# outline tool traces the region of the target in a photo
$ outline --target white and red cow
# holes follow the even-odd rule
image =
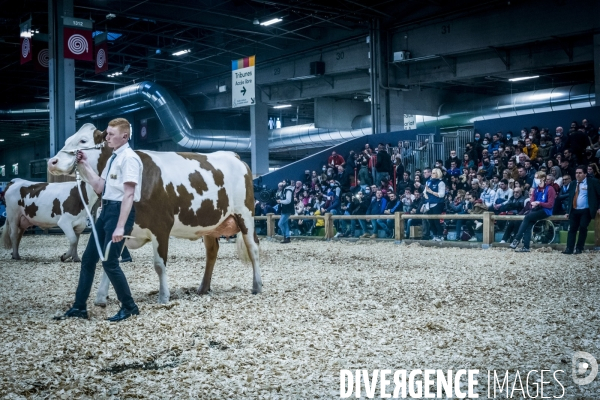
[[[29,227],[34,225],[44,229],[52,228],[57,226],[62,229],[70,243],[69,250],[60,257],[64,261],[72,257],[73,261],[80,261],[77,251],[77,247],[80,234],[87,227],[87,214],[77,188],[77,182],[51,183],[38,183],[20,179],[14,179],[7,187],[5,195],[7,219],[2,234],[2,241],[5,248],[12,249],[12,259],[19,259],[19,245],[24,231]],[[81,190],[86,204],[91,208],[98,198],[92,189],[91,185],[81,182]]]
[[[155,270],[159,277],[159,303],[167,303],[170,296],[167,280],[166,268],[168,252],[169,236],[194,240],[203,237],[207,255],[204,277],[198,289],[198,294],[205,294],[210,290],[211,278],[219,247],[218,238],[223,235],[228,236],[237,234],[238,254],[242,260],[251,262],[253,267],[253,293],[262,292],[262,282],[259,263],[258,239],[254,230],[254,199],[252,175],[248,166],[233,152],[220,151],[209,154],[144,151],[136,151],[143,164],[141,200],[134,204],[136,215],[132,235],[136,239],[126,239],[126,247],[136,249],[149,242],[153,244]],[[75,163],[74,150],[83,149],[91,165],[100,175],[113,151],[106,146],[99,149],[90,147],[103,142],[103,134],[91,124],[85,124],[72,136],[66,140],[65,147],[53,158],[48,161],[48,172],[57,175],[71,174]],[[106,304],[109,282],[105,275],[100,286],[95,303],[100,306]]]

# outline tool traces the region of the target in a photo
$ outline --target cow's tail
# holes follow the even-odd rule
[[[10,236],[10,225],[7,217],[4,225],[1,236],[1,240],[5,249],[10,249],[12,248],[12,244]]]

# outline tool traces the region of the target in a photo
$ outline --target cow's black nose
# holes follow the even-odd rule
[[[58,163],[58,159],[54,158],[55,159],[50,160],[50,162],[52,165],[56,165]]]

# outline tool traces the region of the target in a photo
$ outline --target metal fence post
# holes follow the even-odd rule
[[[487,249],[491,246],[494,240],[494,224],[492,218],[493,212],[483,212],[483,239],[482,248]]]
[[[267,237],[269,238],[273,238],[275,233],[274,226],[273,213],[268,213],[267,216]]]

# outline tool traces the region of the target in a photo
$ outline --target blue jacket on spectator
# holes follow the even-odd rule
[[[457,177],[461,175],[462,173],[461,169],[457,167],[457,168],[447,170],[447,174],[450,176],[457,176]]]
[[[330,212],[334,211],[335,213],[339,213],[341,204],[339,197],[334,194],[335,193],[330,192],[329,191],[328,196],[332,196],[331,202],[329,206],[329,207],[326,208],[325,212]]]
[[[371,203],[367,211],[366,215],[379,215],[383,214],[384,210],[386,209],[387,201],[386,199],[382,197],[381,199],[374,198]]]
[[[498,150],[501,144],[500,141],[492,141],[488,146],[488,150],[490,155],[492,154],[494,150]]]

